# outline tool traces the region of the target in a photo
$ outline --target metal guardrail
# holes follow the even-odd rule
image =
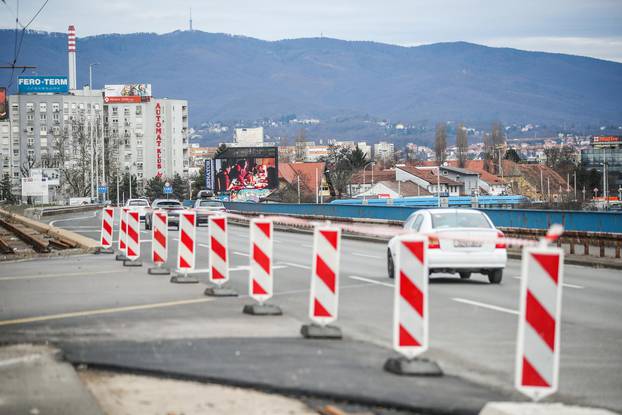
[[[622,233],[571,231],[566,231],[556,243],[559,246],[569,246],[569,254],[589,256],[592,254],[591,248],[598,248],[598,256],[605,258],[621,258],[622,244]],[[319,215],[283,213],[280,209],[277,214],[293,216],[311,221],[330,220],[336,222],[376,224],[399,227],[403,225],[404,220],[370,219],[355,217],[346,217]],[[252,216],[264,214],[268,215],[276,213],[262,207],[267,206],[279,206],[270,204],[238,203],[225,203],[229,211]],[[535,229],[516,227],[497,226],[508,237],[513,238],[538,240],[546,234],[547,229]],[[607,248],[612,249],[607,256]],[[579,253],[577,247],[583,247]],[[241,205],[245,209],[238,209]],[[313,227],[310,222],[308,228]],[[293,228],[298,226],[289,225]]]
[[[44,216],[49,216],[79,212],[97,210],[103,207],[100,205],[96,205],[88,204],[90,205],[68,206],[59,206],[39,208],[34,208],[28,212],[27,209],[26,215],[37,218],[40,218]]]
[[[498,227],[514,228],[537,229],[544,231],[554,224],[561,224],[568,231],[618,233],[622,234],[622,213],[549,210],[505,209],[484,208],[479,210],[486,212]],[[229,210],[252,213],[323,217],[373,219],[393,221],[403,221],[419,208],[396,206],[348,205],[326,204],[255,203],[237,202],[224,202],[225,206]]]

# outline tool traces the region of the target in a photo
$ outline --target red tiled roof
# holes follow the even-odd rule
[[[279,163],[279,178],[282,179],[291,184],[296,183],[298,175],[300,176],[301,186],[305,187],[309,191],[314,191],[316,188],[316,168],[318,175],[318,179],[320,182],[325,169],[325,162],[312,162],[304,163]]]
[[[419,169],[413,166],[408,165],[404,166],[395,167],[420,178],[432,184],[439,182],[442,184],[457,186],[463,185],[463,183],[458,182],[451,179],[447,177],[443,176],[438,177],[435,171],[426,169]]]

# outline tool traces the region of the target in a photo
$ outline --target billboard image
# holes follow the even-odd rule
[[[151,84],[136,83],[132,84],[123,84],[105,85],[104,90],[104,101],[107,103],[137,103],[149,101],[151,97]]]
[[[18,76],[18,93],[22,94],[27,93],[68,93],[69,88],[68,79],[66,76]]]
[[[8,117],[8,107],[6,90],[4,87],[0,87],[0,120],[6,120]]]
[[[230,147],[215,157],[213,161],[214,183],[214,192],[219,193],[230,193],[233,201],[240,192],[245,195],[257,194],[262,197],[278,187],[278,154],[277,147]]]

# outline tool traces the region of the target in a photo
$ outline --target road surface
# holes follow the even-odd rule
[[[231,287],[242,295],[235,299],[215,299],[203,296],[204,285],[175,285],[165,276],[148,276],[151,232],[141,232],[143,269],[125,269],[109,255],[90,255],[2,264],[0,268],[0,337],[6,341],[49,340],[91,341],[108,338],[137,341],[160,339],[256,337],[296,337],[301,324],[307,322],[312,235],[275,231],[275,296],[272,301],[285,311],[282,317],[258,319],[240,314],[241,306],[252,302],[248,297],[248,227],[229,226],[229,250],[231,261]],[[489,285],[485,276],[474,274],[469,281],[448,275],[433,275],[430,286],[430,349],[426,356],[437,360],[446,372],[506,392],[512,390],[520,272],[520,260],[509,260],[501,285]],[[562,313],[560,390],[551,400],[622,410],[622,271],[566,265]],[[390,355],[393,284],[386,271],[386,244],[344,239],[341,256],[339,325],[347,338],[384,347]],[[100,214],[88,212],[50,220],[56,225],[98,239]],[[198,251],[197,268],[203,282],[207,277],[208,232],[205,226],[197,230]],[[172,241],[169,252],[169,266],[174,267],[177,231],[170,229]]]

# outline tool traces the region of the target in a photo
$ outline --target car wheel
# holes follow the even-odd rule
[[[492,284],[499,284],[502,280],[503,270],[499,269],[495,270],[491,270],[488,275],[489,282]]]
[[[469,279],[471,275],[471,272],[465,271],[461,271],[463,272],[459,272],[460,278],[463,279]]]
[[[390,249],[388,249],[387,252],[387,264],[388,274],[389,278],[393,279],[394,277],[394,264],[391,253]]]

